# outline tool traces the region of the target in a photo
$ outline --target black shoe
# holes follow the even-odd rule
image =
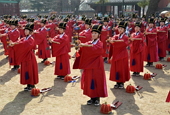
[[[17,65],[13,66],[17,69],[19,68],[19,65]]]
[[[136,76],[140,76],[140,72],[136,72]]]
[[[95,102],[91,99],[87,101],[87,105],[91,105]]]
[[[47,60],[47,59],[48,58],[44,59],[42,59],[44,60],[40,62],[43,63]]]
[[[28,87],[28,91],[31,91],[33,88],[34,87]]]
[[[151,65],[148,63],[144,66],[149,67]]]
[[[61,76],[57,76],[57,79],[61,79]]]
[[[118,85],[119,90],[120,89],[123,89],[124,87],[124,83],[122,83]]]
[[[61,78],[59,79],[64,80],[64,77],[66,76],[61,76]]]
[[[20,67],[18,65],[14,65],[14,67],[10,70],[14,71],[18,69]]]
[[[135,76],[136,74],[136,72],[132,72],[134,73],[131,75]]]
[[[24,90],[24,91],[28,91],[29,87],[25,87]]]
[[[100,101],[98,100],[97,99],[94,103],[95,106],[99,106],[100,105]]]
[[[119,85],[117,84],[113,86],[115,87],[113,88],[118,89],[119,87]]]
[[[150,62],[150,66],[153,66],[153,62]]]

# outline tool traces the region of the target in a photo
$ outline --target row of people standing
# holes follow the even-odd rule
[[[96,23],[92,26],[92,19],[85,19],[85,30],[79,33],[79,37],[76,43],[78,44],[80,56],[76,58],[72,69],[83,69],[83,72],[81,80],[81,87],[83,90],[83,94],[84,94],[92,98],[86,104],[92,104],[99,105],[100,101],[100,97],[106,97],[107,95],[106,81],[103,60],[111,60],[110,80],[116,82],[115,88],[124,88],[124,83],[130,79],[130,70],[134,72],[133,75],[139,75],[139,72],[143,72],[143,61],[148,61],[148,66],[152,66],[152,62],[158,61],[158,49],[167,50],[160,47],[164,45],[160,45],[158,48],[157,36],[157,32],[163,32],[167,33],[167,31],[156,29],[154,27],[154,19],[151,19],[148,21],[149,25],[144,34],[140,31],[142,24],[141,22],[135,22],[134,29],[134,33],[132,33],[130,39],[125,33],[128,23],[122,20],[118,25],[118,32],[119,34],[112,36],[109,35],[111,29],[108,25],[109,19],[104,17],[103,21],[103,25]],[[9,54],[10,64],[12,59],[16,61],[16,65],[21,65],[21,84],[27,84],[27,87],[23,90],[29,90],[34,87],[34,85],[38,83],[38,74],[37,63],[33,51],[36,47],[34,46],[38,45],[38,57],[43,59],[42,63],[47,60],[50,56],[50,50],[49,46],[51,45],[52,55],[54,57],[56,57],[55,70],[54,74],[59,78],[63,79],[67,75],[71,73],[70,70],[69,57],[68,53],[70,52],[70,31],[74,31],[67,28],[71,27],[67,25],[68,19],[64,19],[65,23],[61,21],[58,25],[58,35],[52,36],[47,39],[48,34],[47,34],[49,30],[45,28],[46,20],[41,20],[40,22],[41,28],[33,32],[34,26],[33,24],[26,24],[24,31],[26,37],[21,38],[14,41],[9,37],[9,44],[11,47],[7,50],[13,52]],[[12,30],[10,32],[18,31],[16,27],[17,27],[18,22],[15,20],[9,22]],[[127,48],[130,45],[130,65],[128,61],[129,58]],[[1,35],[1,37],[5,36],[10,36],[6,33]],[[48,44],[48,40],[52,44]],[[31,62],[36,62],[32,65]],[[164,21],[162,18],[162,24]],[[159,29],[163,29],[164,26]]]

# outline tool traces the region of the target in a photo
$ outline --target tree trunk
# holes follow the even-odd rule
[[[142,8],[143,12],[143,15],[145,15],[145,7]]]
[[[156,12],[158,7],[158,2],[159,4],[160,0],[150,0],[148,8],[146,15],[148,17]]]

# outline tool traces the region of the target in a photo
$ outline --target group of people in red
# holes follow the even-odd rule
[[[35,50],[38,50],[37,54],[38,58],[41,58],[43,63],[51,57],[55,57],[55,64],[54,75],[57,75],[57,78],[62,79],[71,73],[69,58],[70,59],[69,53],[72,46],[76,46],[76,52],[80,54],[76,57],[73,65],[73,69],[82,69],[81,82],[81,89],[83,90],[83,94],[91,98],[87,102],[88,105],[95,104],[97,107],[100,103],[100,97],[108,97],[104,63],[111,63],[109,80],[116,82],[114,88],[120,89],[124,88],[124,83],[130,79],[130,71],[132,71],[134,76],[139,76],[141,71],[143,73],[144,61],[147,62],[146,66],[153,66],[153,62],[163,61],[166,56],[166,51],[170,51],[170,42],[168,32],[169,25],[165,25],[167,18],[160,18],[160,26],[156,27],[154,17],[149,18],[147,22],[144,15],[140,21],[135,14],[128,20],[123,17],[119,18],[119,22],[116,24],[114,18],[110,16],[101,18],[96,15],[93,19],[82,16],[82,20],[77,20],[76,16],[69,15],[65,18],[53,16],[49,17],[45,15],[43,18],[39,15],[36,19],[28,18],[24,15],[19,20],[13,19],[5,14],[3,22],[0,26],[0,39],[3,44],[4,50],[4,54],[8,56],[9,64],[13,66],[12,70],[16,70],[20,67],[21,68],[20,83],[27,86],[23,89],[26,91],[30,91],[39,82],[37,61],[35,55]],[[71,45],[74,41],[75,45]]]

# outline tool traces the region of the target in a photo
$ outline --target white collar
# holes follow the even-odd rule
[[[100,39],[98,39],[96,40],[94,42],[94,39],[91,43],[95,45],[95,43],[96,45],[99,40]]]
[[[148,29],[150,30],[148,31],[152,31],[153,27]]]
[[[86,28],[85,32],[88,32],[90,29],[91,28],[87,29]]]
[[[126,34],[124,33],[120,35],[119,34],[119,39],[120,39]]]
[[[40,30],[42,31],[45,27],[42,27]]]
[[[32,36],[30,35],[26,37],[25,40],[27,40]]]
[[[62,38],[63,37],[65,33],[61,34],[60,34],[59,38]]]
[[[106,29],[106,27],[109,25],[103,25],[103,28]]]
[[[18,28],[14,28],[16,29],[11,30],[11,32],[13,32]]]
[[[135,33],[136,36],[139,35],[140,31],[139,31]]]
[[[159,27],[161,28],[165,27],[163,26],[165,25],[161,26]]]

